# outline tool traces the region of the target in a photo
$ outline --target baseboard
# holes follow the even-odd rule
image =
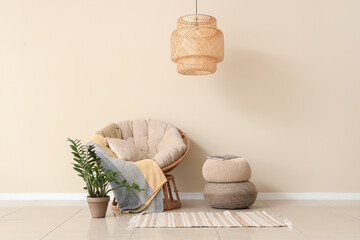
[[[260,200],[360,200],[360,193],[327,193],[311,192],[309,193],[259,193],[257,199]],[[82,200],[86,198],[87,194],[85,193],[0,193],[0,200]],[[202,192],[180,192],[180,199],[204,199]],[[114,196],[111,192],[110,197]]]
[[[360,193],[329,193],[309,192],[307,193],[258,193],[257,199],[260,200],[360,200]],[[202,193],[196,192],[191,192],[187,193],[180,193],[180,198],[183,199],[204,199],[204,197]]]
[[[180,192],[179,194],[180,199],[186,199],[203,200],[204,198],[203,193],[199,192]]]
[[[258,195],[258,199],[263,200],[360,200],[360,193],[336,193],[332,192],[328,193],[320,192],[308,192],[306,193],[259,193]]]
[[[86,199],[87,195],[86,193],[0,193],[0,200],[82,200]],[[110,197],[114,197],[112,193],[109,193]]]

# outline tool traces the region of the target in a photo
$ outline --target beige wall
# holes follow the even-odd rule
[[[218,65],[218,73],[209,76],[189,77],[177,74],[175,64],[170,61],[169,42],[171,31],[175,29],[177,17],[194,11],[194,0],[178,1],[114,1],[67,0],[47,1],[2,1],[0,3],[0,135],[0,192],[82,192],[82,183],[72,169],[67,137],[89,139],[93,133],[110,122],[129,119],[152,118],[172,123],[185,131],[191,139],[191,151],[182,164],[174,171],[180,190],[187,192],[201,192],[204,182],[201,176],[201,167],[208,154],[232,153],[241,155],[248,159],[253,169],[253,180],[261,192],[360,192],[360,43],[360,1],[297,0],[251,1],[246,0],[199,1],[199,12],[214,15],[225,36],[225,61]]]

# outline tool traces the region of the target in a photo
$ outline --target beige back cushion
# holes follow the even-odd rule
[[[140,150],[144,152],[147,158],[152,158],[158,163],[161,168],[168,166],[180,158],[186,149],[186,145],[183,140],[178,130],[173,126],[163,122],[156,120],[145,120],[123,121],[115,124],[121,129],[122,139],[131,142]]]

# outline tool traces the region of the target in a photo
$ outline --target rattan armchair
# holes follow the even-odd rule
[[[182,130],[178,129],[185,144],[186,144],[186,148],[185,152],[181,155],[181,157],[171,164],[162,168],[162,170],[165,175],[167,179],[167,182],[162,187],[164,195],[164,210],[170,210],[174,209],[179,208],[181,207],[181,203],[180,199],[176,185],[174,176],[168,173],[181,163],[184,158],[188,154],[190,146],[190,142],[187,136]],[[119,210],[118,207],[115,197],[114,198],[112,202],[112,208],[115,210]]]

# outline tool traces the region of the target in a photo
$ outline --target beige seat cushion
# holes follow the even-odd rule
[[[107,138],[109,137],[105,138],[105,145],[109,147],[114,154],[120,159],[128,161],[133,161],[135,162],[140,160],[147,159],[147,157],[144,152],[141,151],[132,143],[131,142],[116,138]]]
[[[161,121],[149,119],[149,120],[122,121],[115,124],[121,131],[122,139],[132,143],[148,157],[146,158],[154,159],[158,164],[162,168],[166,167],[178,160],[186,150],[186,146],[177,128]]]
[[[212,159],[207,159],[203,166],[202,170],[203,178],[208,182],[222,183],[237,182],[248,181],[251,177],[251,170],[250,166],[247,161],[243,158],[236,158],[234,159],[221,161]]]

